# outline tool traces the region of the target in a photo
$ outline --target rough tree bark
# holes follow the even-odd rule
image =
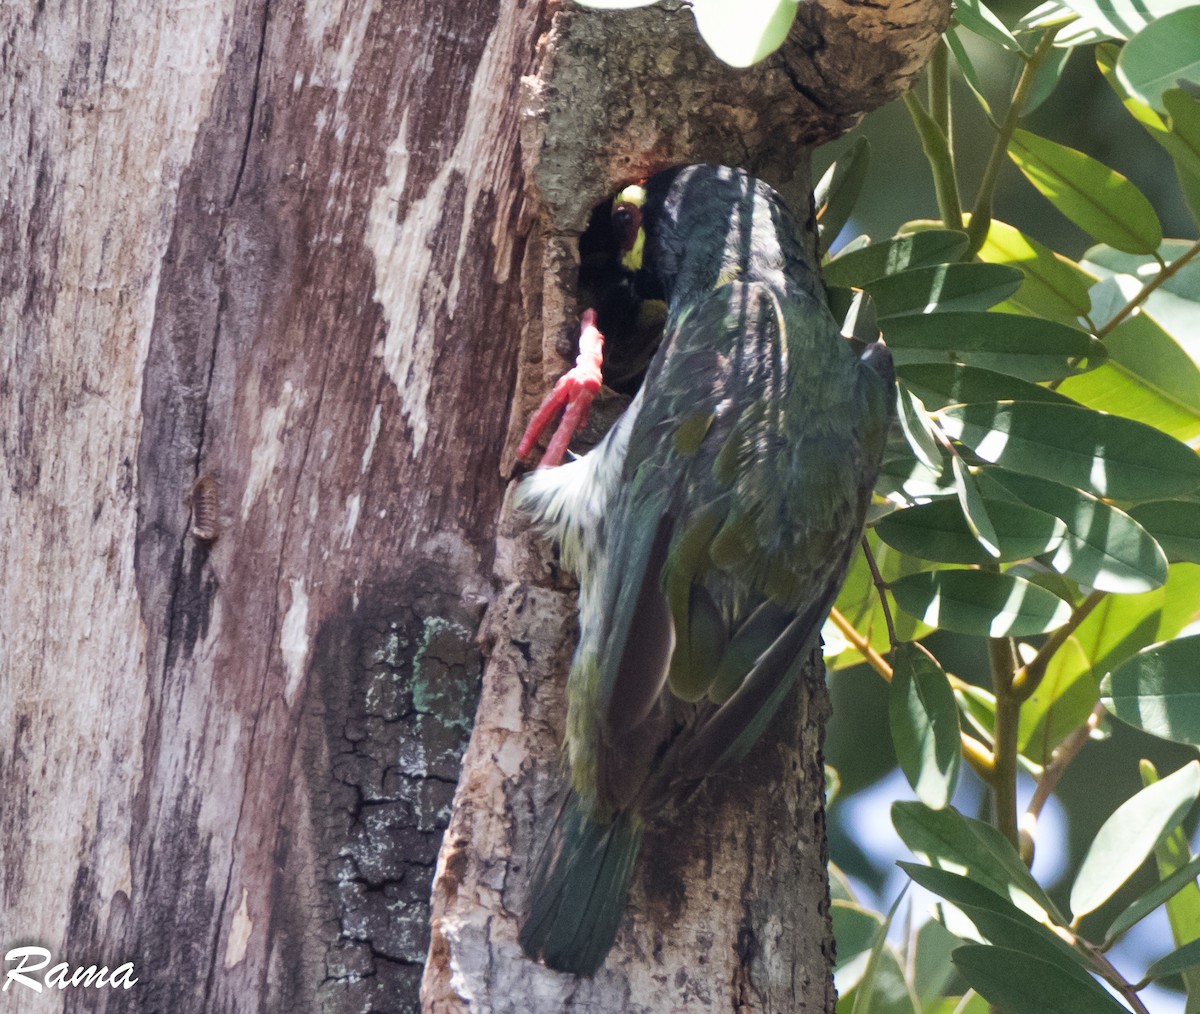
[[[718,785],[660,863],[655,845],[603,989],[572,983],[513,957],[514,915],[551,774],[573,619],[570,596],[503,505],[513,426],[562,363],[552,351],[573,318],[574,241],[591,207],[620,182],[675,162],[716,159],[752,166],[780,184],[807,173],[806,149],[910,84],[947,14],[942,0],[887,4],[811,3],[783,55],[747,75],[717,69],[694,38],[686,11],[665,8],[625,17],[584,14],[549,1],[140,0],[111,4],[8,4],[0,13],[0,450],[0,949],[38,943],[73,965],[135,963],[134,989],[7,990],[12,1011],[396,1011],[414,1009],[429,936],[429,885],[482,680],[480,719],[442,859],[427,1004],[435,1009],[654,1010],[725,1004],[784,1010],[829,1003],[818,738],[825,693],[813,680],[749,774]],[[216,480],[217,518],[193,517],[188,498],[200,477]],[[724,798],[764,793],[735,823]]]

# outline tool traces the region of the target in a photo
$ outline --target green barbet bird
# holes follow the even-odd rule
[[[558,468],[539,468],[520,484],[517,504],[560,544],[563,564],[578,575],[580,640],[570,669],[565,750],[571,784],[533,874],[530,907],[519,937],[526,953],[561,971],[590,976],[601,966],[618,930],[645,824],[672,802],[685,799],[705,776],[741,758],[761,735],[815,646],[861,533],[885,443],[895,391],[890,356],[881,341],[859,354],[839,333],[798,225],[773,189],[741,170],[702,164],[672,170],[619,194],[612,213],[623,267],[634,277],[640,298],[666,300],[664,337],[631,406],[593,451]],[[573,428],[599,384],[602,338],[587,313],[579,365],[561,381],[521,442],[527,452],[554,409],[569,402],[563,427]]]

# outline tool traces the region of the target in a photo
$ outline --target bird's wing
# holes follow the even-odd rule
[[[823,305],[803,293],[746,282],[720,286],[698,304],[675,314],[648,378],[630,438],[623,479],[606,520],[605,568],[595,601],[603,617],[594,675],[601,744],[597,758],[600,795],[618,806],[639,789],[649,763],[670,733],[671,698],[712,701],[698,716],[702,741],[726,760],[743,740],[748,747],[775,706],[797,655],[814,642],[859,533],[887,427],[882,381],[849,351]]]

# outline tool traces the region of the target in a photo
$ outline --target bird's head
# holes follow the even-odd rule
[[[643,210],[646,199],[646,189],[640,183],[627,186],[614,197],[611,216],[613,229],[617,238],[621,264],[627,271],[636,272],[642,269],[645,249],[645,230],[643,222]]]

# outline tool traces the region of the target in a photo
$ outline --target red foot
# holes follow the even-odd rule
[[[553,466],[560,463],[575,432],[585,424],[591,403],[601,386],[604,338],[596,325],[596,312],[589,308],[581,316],[580,352],[573,368],[560,378],[531,419],[518,447],[518,458],[524,458],[532,451],[540,435],[561,407],[566,406],[561,421],[537,467]]]

